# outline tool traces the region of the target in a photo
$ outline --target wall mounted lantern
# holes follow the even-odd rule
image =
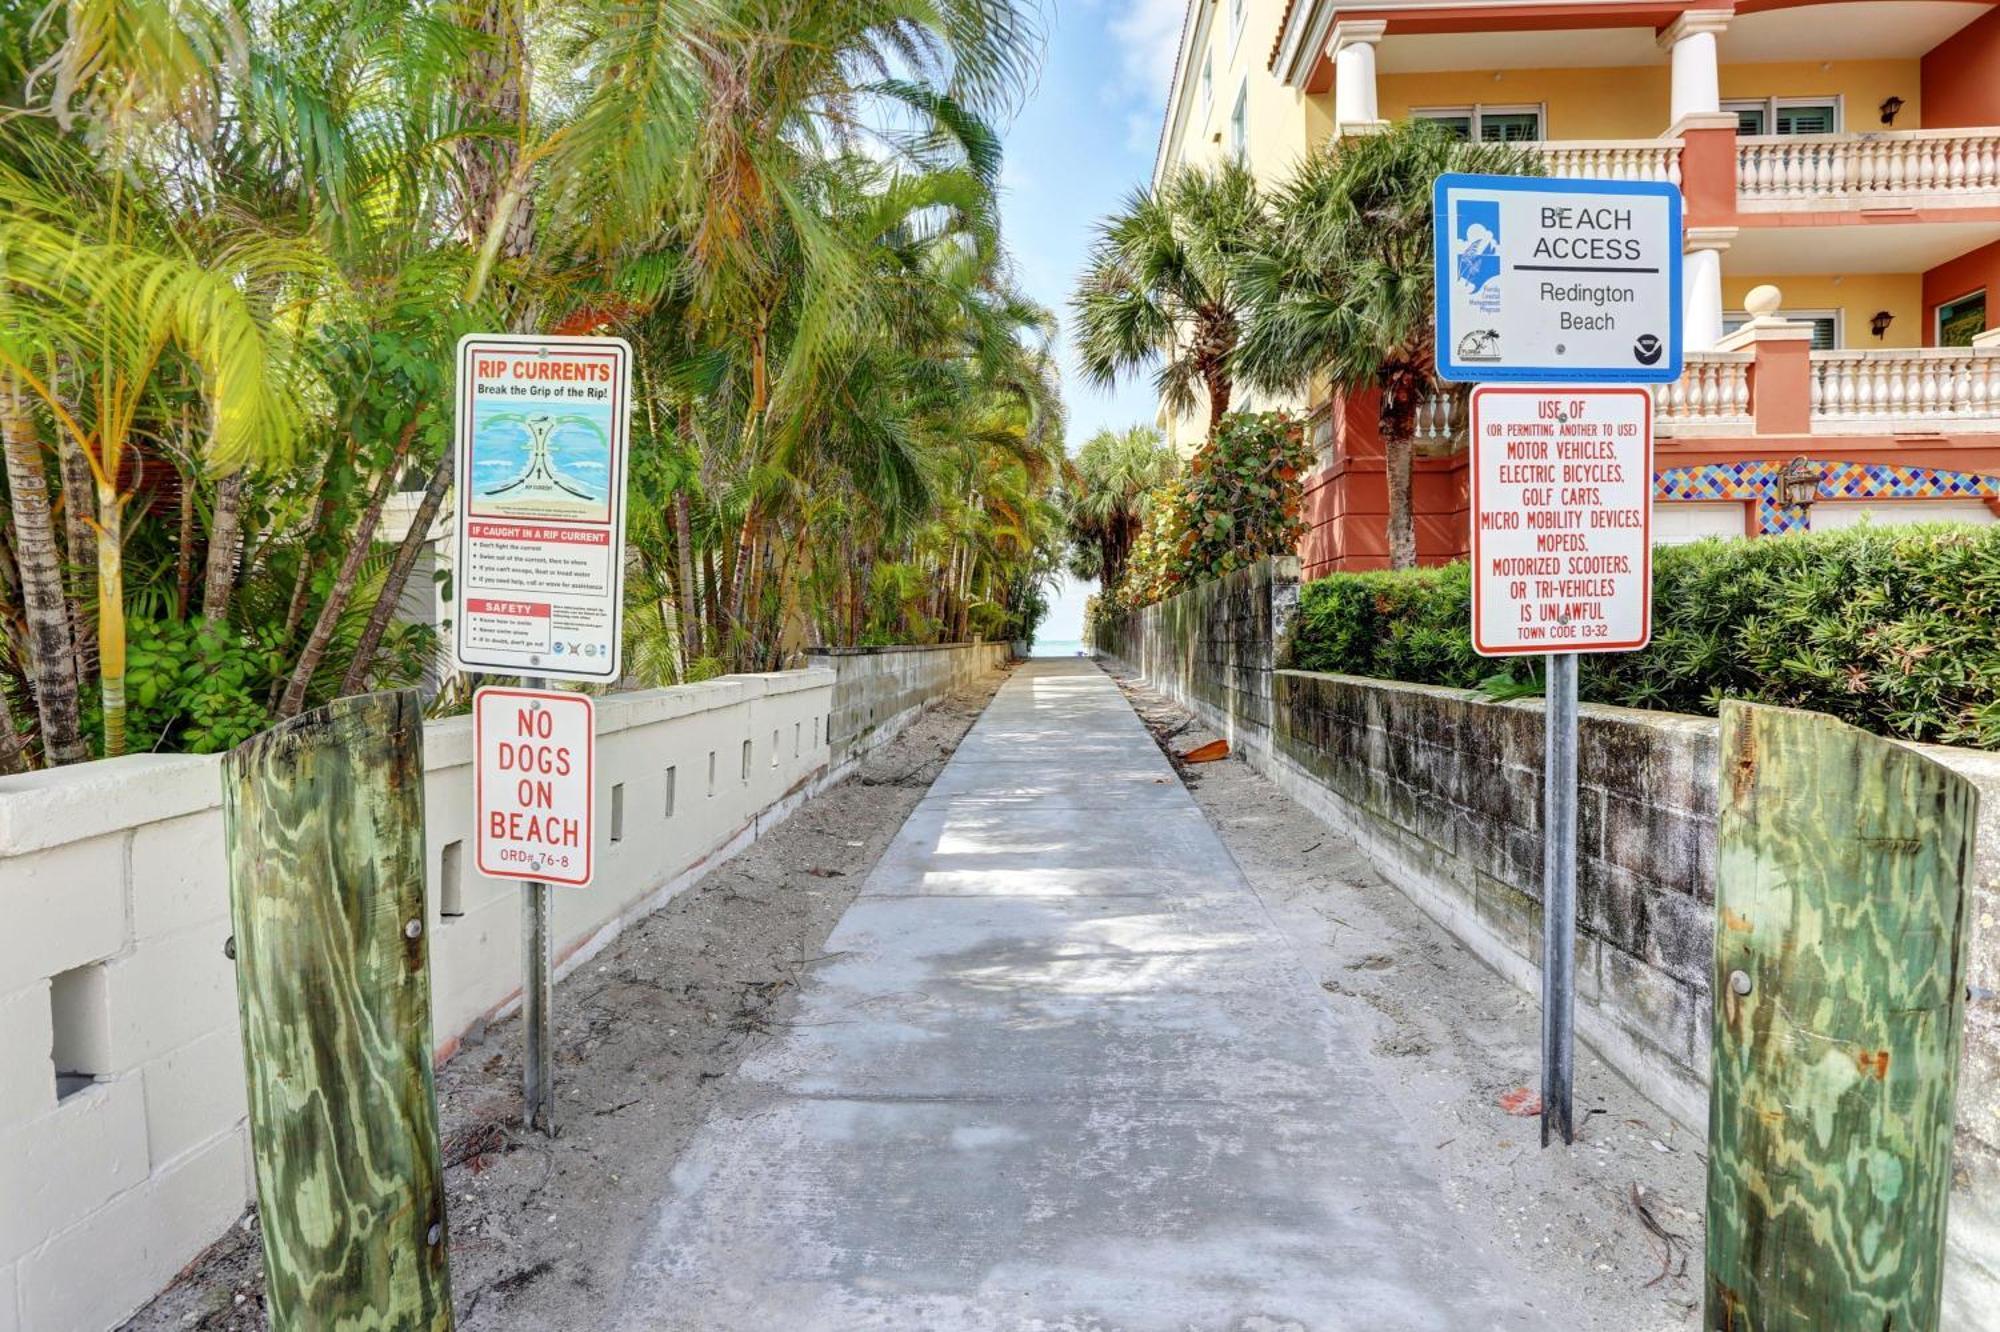
[[[1897,115],[1905,104],[1904,99],[1893,95],[1883,101],[1880,106],[1881,122],[1885,126],[1892,125]]]
[[[1882,340],[1894,317],[1891,312],[1883,310],[1875,313],[1871,318],[1870,327],[1875,337]]]
[[[1802,508],[1808,507],[1817,499],[1821,480],[1820,465],[1801,455],[1793,459],[1784,466],[1778,478],[1781,499],[1788,506]]]

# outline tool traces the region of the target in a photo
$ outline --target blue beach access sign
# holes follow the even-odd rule
[[[1451,382],[1531,384],[1568,383],[1629,384],[1673,382],[1682,375],[1682,201],[1678,187],[1665,183],[1558,179],[1446,173],[1435,183],[1436,305],[1436,369],[1440,378]]]

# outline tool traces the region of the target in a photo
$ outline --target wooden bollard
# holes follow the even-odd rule
[[[1965,956],[1977,795],[1971,783],[1920,753],[1818,714],[1729,702],[1721,710],[1717,908],[1706,1244],[1706,1328],[1742,1332],[1819,1332],[1836,1328],[1925,1332],[1938,1326],[1965,982]]]
[[[223,760],[224,804],[237,977],[270,1326],[278,1330],[402,1329],[441,1332],[453,1327],[443,1180],[432,1069],[431,1004],[425,905],[421,710],[414,691],[343,698],[246,741]]]

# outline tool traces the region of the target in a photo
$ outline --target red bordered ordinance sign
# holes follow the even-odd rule
[[[1480,655],[1632,651],[1647,645],[1651,630],[1652,403],[1645,387],[1586,388],[1481,385],[1470,396],[1473,644]]]
[[[460,339],[456,382],[457,608],[452,635],[454,662],[468,671],[612,683],[620,677],[631,349],[622,339],[478,334]]]
[[[588,886],[594,873],[594,704],[586,694],[489,686],[478,691],[474,698],[476,864],[482,875],[572,886]]]

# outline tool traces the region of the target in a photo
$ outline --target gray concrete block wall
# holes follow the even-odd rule
[[[937,645],[820,649],[809,653],[810,665],[834,671],[833,705],[826,722],[831,761],[829,779],[836,779],[868,750],[885,743],[925,709],[954,692],[1004,667],[1013,653],[1007,643],[958,643]]]
[[[1539,700],[1493,705],[1462,691],[1294,671],[1276,671],[1271,772],[1292,792],[1312,787],[1308,802],[1355,834],[1396,881],[1504,973],[1532,989],[1539,966],[1543,715]],[[1597,1044],[1622,1050],[1621,1070],[1692,1127],[1703,1124],[1708,1053],[1706,1025],[1714,875],[1716,724],[1712,720],[1593,706],[1582,710],[1579,758],[1578,979],[1579,1025]]]
[[[1265,560],[1100,627],[1096,650],[1127,663],[1199,714],[1238,748],[1268,751],[1271,736],[1273,669],[1277,646],[1297,604],[1299,567],[1296,557]]]

